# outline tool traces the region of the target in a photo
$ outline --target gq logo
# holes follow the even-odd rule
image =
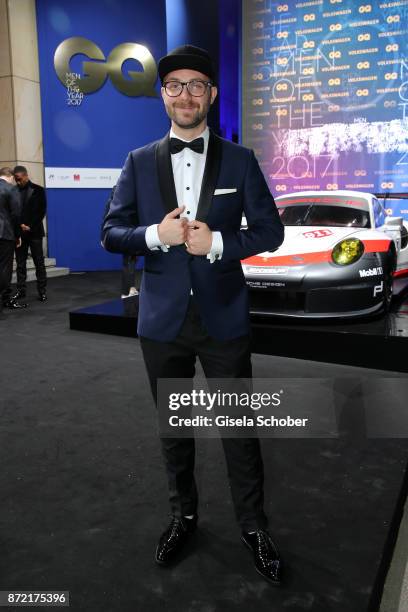
[[[89,59],[98,61],[84,61],[82,65],[84,77],[77,81],[76,85],[82,93],[87,94],[99,90],[109,76],[114,86],[122,93],[129,96],[141,96],[158,97],[154,87],[157,77],[157,68],[153,57],[146,47],[136,43],[124,43],[117,46],[111,51],[107,59],[99,47],[91,41],[82,37],[71,37],[62,42],[56,49],[54,57],[54,66],[59,79],[66,86],[66,73],[72,72],[70,65],[71,59],[77,54],[86,55]],[[134,59],[142,65],[143,71],[128,71],[130,80],[125,78],[121,68],[127,59]]]

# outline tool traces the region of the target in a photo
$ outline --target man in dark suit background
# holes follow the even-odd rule
[[[27,170],[24,166],[16,166],[13,171],[15,180],[19,189],[22,202],[22,209],[21,232],[22,241],[21,248],[16,251],[17,275],[17,292],[14,297],[16,299],[26,297],[27,259],[29,249],[35,266],[36,273],[38,296],[39,301],[45,302],[47,298],[46,290],[47,280],[44,258],[43,247],[43,239],[45,235],[43,222],[46,212],[46,200],[45,191],[43,187],[32,182],[29,178]]]
[[[176,49],[160,60],[161,93],[167,113],[171,120],[171,130],[163,139],[131,152],[126,161],[103,226],[102,241],[106,249],[115,252],[145,255],[145,267],[140,290],[138,332],[153,395],[157,401],[157,381],[161,378],[193,378],[197,355],[207,378],[249,379],[252,375],[248,295],[240,260],[263,251],[276,249],[283,242],[283,228],[273,199],[252,151],[218,137],[207,126],[207,114],[217,95],[214,66],[207,52],[190,44]],[[242,540],[253,551],[256,569],[271,582],[279,584],[281,576],[281,558],[267,530],[267,521],[263,507],[263,465],[258,438],[237,438],[222,439],[236,516],[242,530]],[[184,546],[197,524],[197,491],[194,475],[195,444],[193,438],[163,438],[161,442],[167,472],[172,521],[160,538],[156,551],[156,562],[164,566],[173,561]],[[240,230],[243,213],[247,218],[248,230]]]
[[[0,169],[0,299],[0,315],[2,310],[3,306],[10,306],[10,292],[14,252],[15,246],[20,247],[21,243],[20,233],[21,213],[21,202],[17,188],[13,184],[13,170],[7,166]]]

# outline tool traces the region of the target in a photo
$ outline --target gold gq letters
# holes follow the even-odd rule
[[[157,69],[155,61],[149,50],[145,46],[135,43],[123,43],[115,47],[106,59],[100,48],[90,40],[82,37],[72,37],[65,40],[57,47],[54,57],[54,66],[59,79],[64,86],[66,82],[66,73],[71,73],[70,62],[75,55],[81,54],[86,56],[90,59],[100,61],[83,61],[83,77],[77,80],[76,85],[82,93],[86,94],[94,92],[101,88],[108,76],[109,76],[114,86],[122,93],[129,96],[141,96],[158,97],[154,87],[157,77]],[[142,65],[143,71],[128,71],[130,80],[125,78],[122,72],[122,65],[128,59],[134,59]]]

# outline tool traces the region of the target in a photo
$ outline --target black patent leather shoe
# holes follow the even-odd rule
[[[26,297],[26,295],[25,291],[19,290],[17,290],[15,294],[11,296],[11,301],[15,301]]]
[[[28,307],[28,304],[26,303],[21,303],[16,300],[10,300],[2,304],[6,308],[14,310],[23,309]]]
[[[257,572],[274,585],[280,586],[282,578],[282,560],[276,547],[267,531],[261,529],[251,533],[243,532],[241,538],[244,543],[254,553],[254,561]]]
[[[40,294],[39,293],[38,299],[40,302],[44,302],[47,301],[47,295],[44,293]]]
[[[192,519],[180,518],[173,516],[170,524],[160,537],[155,556],[155,560],[159,565],[166,566],[173,562],[179,554],[193,532],[195,531],[197,523],[197,516],[194,516]]]

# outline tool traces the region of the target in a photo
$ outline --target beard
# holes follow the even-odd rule
[[[180,104],[176,106],[166,106],[166,111],[170,119],[179,127],[185,129],[193,129],[202,123],[205,119],[209,111],[211,105],[209,99],[206,104],[200,109],[200,106],[195,107],[191,104]],[[189,112],[188,115],[183,113],[184,109],[193,110],[193,112]]]

